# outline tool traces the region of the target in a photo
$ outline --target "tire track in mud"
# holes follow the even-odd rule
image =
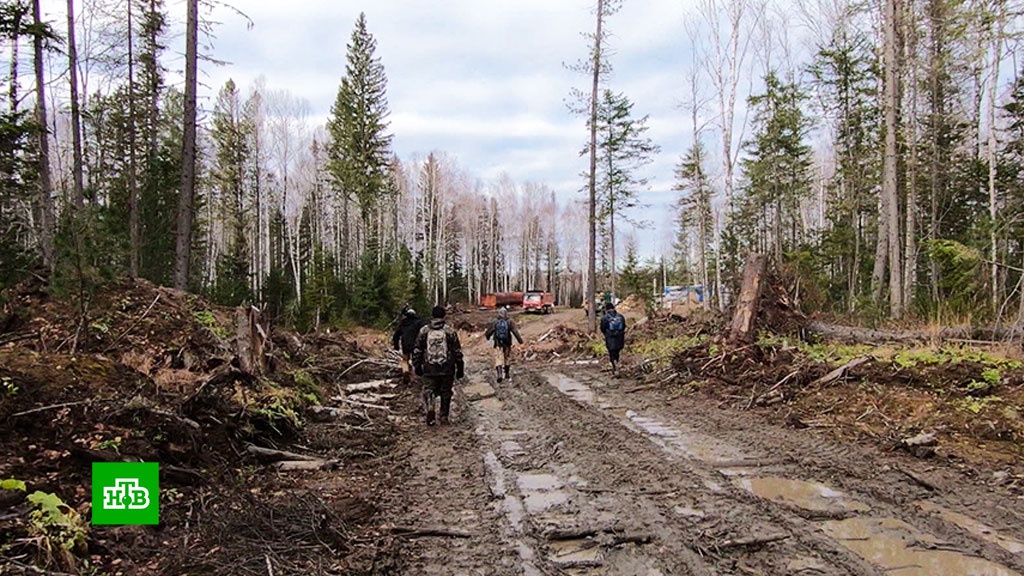
[[[403,390],[399,423],[405,430],[394,460],[397,465],[404,468],[403,481],[384,504],[386,524],[421,529],[432,528],[470,534],[470,538],[425,537],[396,539],[397,566],[381,573],[433,576],[447,575],[470,576],[510,576],[522,574],[521,560],[507,537],[502,513],[493,506],[493,497],[485,480],[487,472],[481,453],[487,450],[475,432],[476,412],[465,400],[465,395],[457,390],[452,410],[452,426],[426,427],[419,412],[418,385]]]
[[[673,574],[911,575],[952,574],[934,570],[960,566],[962,573],[1009,575],[1021,571],[1024,554],[1013,553],[984,530],[1009,536],[1011,549],[1020,532],[1004,530],[1015,515],[994,510],[974,517],[985,522],[973,532],[949,520],[966,502],[1009,503],[982,489],[938,496],[911,482],[892,463],[855,445],[841,445],[814,435],[765,425],[751,414],[717,410],[709,403],[671,404],[655,395],[630,395],[608,386],[610,379],[594,368],[542,366],[518,367],[513,384],[494,385],[492,372],[474,361],[468,384],[457,388],[452,427],[427,428],[417,419],[414,396],[406,400],[409,435],[403,443],[409,479],[387,508],[391,523],[446,527],[474,534],[470,539],[419,538],[403,541],[400,551],[402,574],[591,575],[655,576]],[[771,543],[744,545],[743,538],[785,537]],[[896,550],[882,559],[870,547]],[[879,537],[896,534],[902,548]],[[921,508],[922,500],[942,507]]]
[[[838,548],[852,552],[890,574],[1015,574],[1024,567],[1019,521],[1011,509],[1019,505],[1013,497],[951,480],[951,475],[935,473],[948,489],[936,494],[913,483],[903,471],[915,465],[850,444],[831,443],[817,435],[795,432],[759,423],[753,414],[719,410],[705,401],[684,403],[685,413],[680,413],[680,401],[667,410],[663,399],[627,394],[605,387],[606,377],[594,370],[573,370],[576,390],[566,390],[555,375],[552,384],[568,395],[611,415],[626,427],[647,435],[674,457],[690,458],[695,469],[721,474],[760,502],[766,514],[801,534],[825,558]],[[732,448],[742,446],[747,456],[768,466],[745,468],[707,454],[681,453],[663,438],[668,428],[698,444],[707,439]],[[836,486],[848,495],[857,507],[836,506]],[[644,417],[616,407],[615,403],[633,405]],[[860,568],[874,574],[877,568],[854,561]],[[965,507],[957,504],[981,500],[986,505]],[[826,484],[800,482],[805,479],[822,481]]]
[[[651,536],[652,543],[623,550],[607,550],[594,571],[577,573],[612,574],[742,574],[750,572],[782,574],[878,574],[867,563],[818,534],[808,520],[772,506],[749,493],[732,486],[731,479],[714,469],[697,466],[672,444],[673,436],[657,422],[632,415],[640,423],[624,426],[621,417],[629,418],[627,409],[607,404],[603,411],[581,399],[588,391],[561,393],[538,376],[530,374],[512,387],[498,388],[502,409],[480,417],[494,422],[498,429],[529,432],[516,442],[530,455],[507,465],[522,475],[548,474],[567,481],[569,496],[563,503],[530,519],[549,561],[552,557],[550,544],[542,535],[555,531],[584,533],[611,524],[623,532]],[[769,534],[786,534],[785,540],[760,546],[736,545],[740,540]],[[724,464],[749,463],[734,453],[725,455]],[[644,426],[656,432],[644,434]]]

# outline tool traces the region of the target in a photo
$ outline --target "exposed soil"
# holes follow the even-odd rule
[[[0,573],[37,573],[40,569],[68,573],[129,574],[304,574],[373,574],[389,548],[371,521],[377,512],[378,494],[390,486],[390,468],[381,469],[377,460],[388,455],[397,433],[387,414],[343,402],[329,417],[317,416],[312,407],[330,401],[340,383],[388,372],[391,362],[365,336],[320,334],[305,338],[278,332],[267,346],[265,373],[244,372],[232,344],[235,309],[212,306],[194,297],[141,282],[113,286],[95,298],[87,322],[78,322],[79,311],[50,296],[47,285],[34,280],[6,293],[0,343],[0,478],[25,482],[26,490],[0,490]],[[88,526],[92,462],[141,461],[161,463],[161,523],[158,528]],[[335,470],[297,474],[274,471],[272,464],[247,452],[248,445],[287,449],[324,458]],[[67,505],[58,521],[36,522],[27,494],[36,492],[55,494]],[[70,535],[84,533],[84,545]]]

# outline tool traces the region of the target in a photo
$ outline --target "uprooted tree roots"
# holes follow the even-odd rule
[[[35,573],[39,570],[163,573],[372,573],[387,556],[388,541],[371,535],[374,493],[382,479],[365,471],[368,461],[386,454],[396,433],[387,413],[351,407],[322,408],[337,392],[337,385],[371,374],[378,378],[392,374],[393,362],[369,359],[383,356],[380,350],[366,351],[345,336],[324,334],[301,337],[287,332],[268,334],[254,310],[216,307],[198,298],[141,281],[122,283],[94,297],[83,319],[81,310],[49,295],[48,286],[33,279],[3,294],[0,326],[0,481],[9,480],[0,489],[0,573]],[[161,525],[157,528],[88,526],[92,462],[151,461],[161,463]],[[278,473],[245,449],[249,444],[277,448],[294,444],[344,470],[330,473],[330,482],[316,482],[317,490],[297,490],[293,478]],[[34,492],[50,495],[59,517],[41,520]],[[60,528],[79,517],[77,532]]]

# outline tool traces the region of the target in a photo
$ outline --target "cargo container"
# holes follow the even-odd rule
[[[490,293],[481,295],[480,306],[484,308],[490,308],[495,309],[502,306],[517,306],[522,305],[523,299],[523,292],[505,292],[501,293]]]

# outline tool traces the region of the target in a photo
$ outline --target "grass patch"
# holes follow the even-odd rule
[[[206,310],[198,310],[193,313],[194,319],[201,325],[207,328],[217,336],[222,339],[227,339],[230,335],[229,331],[220,325],[212,311]]]
[[[998,396],[988,396],[984,397],[970,397],[962,399],[959,403],[959,407],[963,410],[976,415],[992,405],[998,404],[1002,402],[1002,398]]]
[[[666,338],[659,338],[643,342],[635,346],[632,351],[642,357],[660,364],[669,360],[677,354],[691,348],[705,344],[708,340],[708,336],[704,335],[690,336]]]
[[[763,333],[758,336],[757,345],[763,348],[795,348],[808,357],[815,361],[832,364],[844,364],[856,358],[871,354],[876,348],[866,345],[850,345],[833,342],[809,343],[802,340],[767,333]]]
[[[971,348],[951,346],[944,346],[938,349],[932,348],[920,348],[899,351],[892,355],[891,360],[895,365],[905,368],[912,368],[921,365],[936,365],[967,362],[973,362],[991,367],[992,368],[982,373],[982,378],[988,383],[999,383],[999,370],[1015,370],[1021,368],[1023,364],[1019,361],[1002,358],[987,352]]]

